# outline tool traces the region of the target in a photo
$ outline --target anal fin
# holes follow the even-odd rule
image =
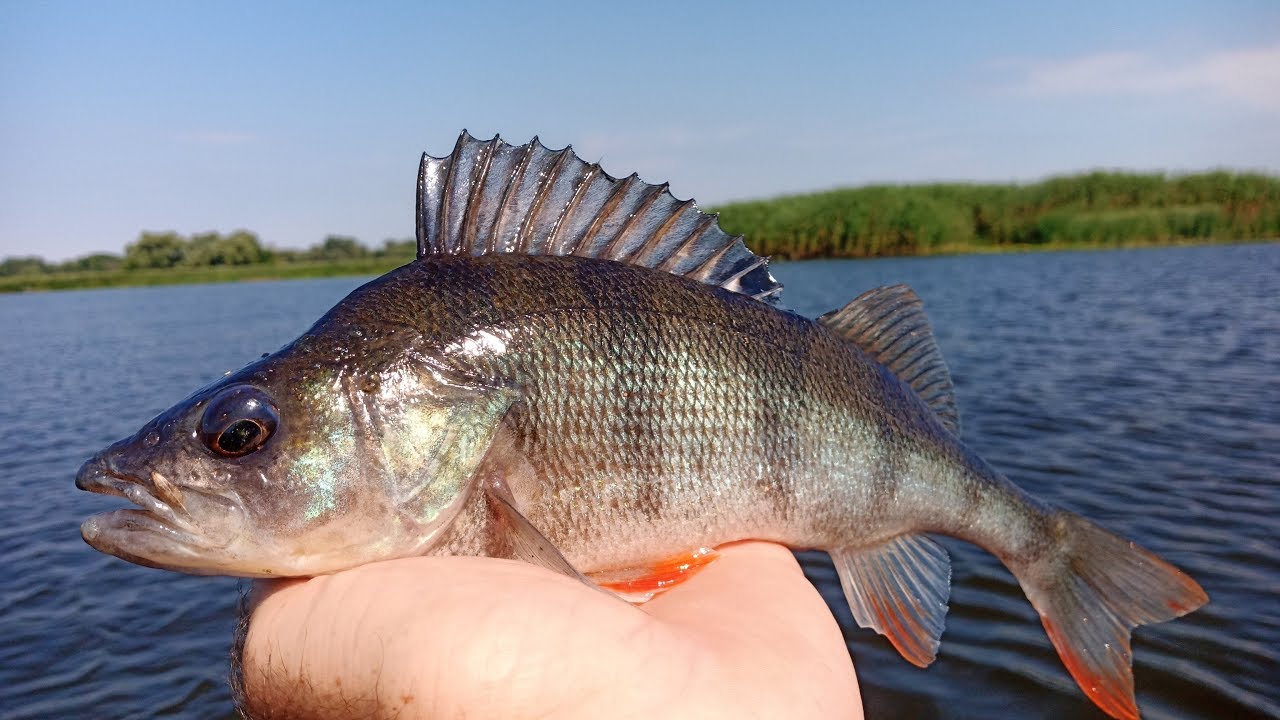
[[[856,620],[861,627],[872,629],[886,636],[905,659],[920,667],[926,667],[935,659],[945,621],[950,582],[950,563],[946,551],[937,543],[922,535],[903,535],[877,546],[864,548],[838,549],[831,552],[844,592]]]
[[[637,603],[645,601],[688,580],[718,558],[720,553],[712,549],[703,547],[636,568],[590,573],[590,577],[598,586],[611,591],[630,602]]]

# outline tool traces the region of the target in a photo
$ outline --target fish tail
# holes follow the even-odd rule
[[[1007,562],[1041,618],[1048,635],[1069,672],[1092,701],[1114,718],[1138,718],[1131,665],[1130,632],[1136,626],[1170,620],[1192,611],[1209,601],[1205,592],[1193,579],[1148,551],[1069,512],[1057,511],[1048,518],[1055,545],[1030,562]]]

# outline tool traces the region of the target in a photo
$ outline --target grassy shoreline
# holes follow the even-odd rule
[[[369,258],[339,262],[273,263],[256,265],[75,272],[48,274],[32,274],[0,277],[0,293],[36,292],[125,287],[143,287],[169,285],[265,281],[335,277],[378,276],[408,262],[406,258]],[[978,245],[940,245],[907,255],[883,255],[875,257],[942,257],[959,255],[1108,250],[1236,244],[1256,244],[1279,242],[1280,238],[1245,240],[1232,239],[1224,240],[1176,238],[1162,241],[1136,240],[1117,243],[1089,242],[1034,244]],[[830,256],[810,259],[877,259],[872,257],[855,258]],[[774,258],[780,262],[789,260],[785,258]]]
[[[1025,184],[938,183],[915,185],[873,185],[726,204],[718,208],[720,226],[730,233],[744,235],[753,252],[779,260],[931,256],[1039,251],[1061,251],[1258,242],[1280,237],[1280,176],[1222,171],[1186,175],[1144,174],[1101,171]],[[226,235],[210,232],[184,237],[175,232],[144,232],[119,255],[100,253],[54,265],[34,256],[0,259],[0,292],[369,275],[378,275],[413,259],[414,240],[387,240],[380,249],[370,249],[351,237],[331,236],[307,251],[265,247],[251,231],[239,230]]]
[[[350,276],[380,275],[405,263],[404,259],[373,258],[338,262],[276,263],[234,266],[189,267],[137,270],[119,270],[29,274],[0,277],[0,293],[66,290],[119,287],[138,287],[168,285],[260,281]]]

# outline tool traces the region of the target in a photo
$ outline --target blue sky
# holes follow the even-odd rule
[[[1222,167],[1280,173],[1280,2],[865,3],[570,3],[536,8],[532,3],[184,3],[0,2],[0,256],[29,254],[60,260],[93,251],[118,252],[144,229],[188,233],[248,228],[280,248],[311,245],[331,233],[354,235],[370,245],[411,236],[414,177],[420,152],[448,153],[460,129],[521,143],[537,133],[552,148],[569,144],[616,176],[636,170],[649,181],[670,180],[674,194],[707,204],[881,181],[1025,180],[1095,168],[1183,171]]]

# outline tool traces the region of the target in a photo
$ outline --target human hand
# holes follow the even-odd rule
[[[836,622],[787,549],[771,543],[748,542],[722,547],[720,558],[690,580],[643,605],[633,606],[567,577],[523,562],[469,557],[410,558],[367,565],[333,575],[258,584],[242,655],[244,712],[256,719],[493,717],[497,718],[716,717],[862,718],[862,709],[854,670]]]

